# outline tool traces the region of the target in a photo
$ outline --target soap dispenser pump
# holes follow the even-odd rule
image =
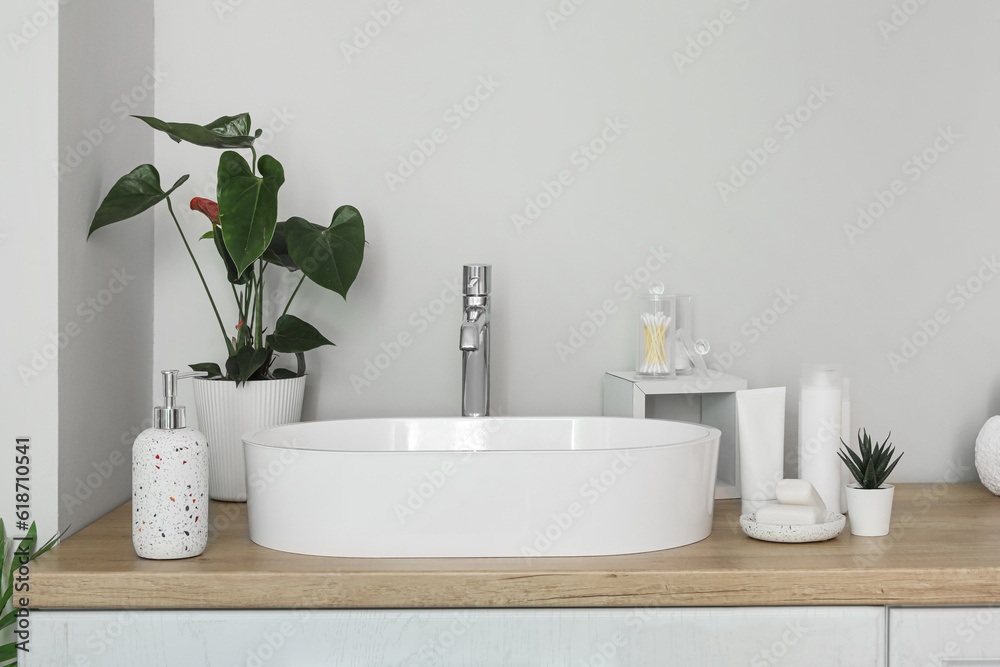
[[[177,379],[199,375],[195,373],[179,374],[177,370],[163,371],[163,404],[153,410],[153,427],[136,436],[133,446],[132,481],[133,548],[140,557],[152,559],[178,559],[200,555],[207,547],[209,456],[207,440],[202,433],[186,425],[185,407],[176,405]]]

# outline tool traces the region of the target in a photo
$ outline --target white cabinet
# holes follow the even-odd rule
[[[135,667],[235,667],[265,667],[323,665],[397,665],[402,667],[512,665],[568,665],[574,667],[681,665],[688,667],[768,667],[782,665],[885,667],[884,607],[762,607],[758,608],[710,608],[459,610],[391,610],[73,611],[32,611],[30,653],[22,655],[22,665],[29,667]]]
[[[889,667],[1000,667],[1000,608],[986,607],[908,607],[889,609]]]

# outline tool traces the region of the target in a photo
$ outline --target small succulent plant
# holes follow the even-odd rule
[[[873,446],[870,436],[865,430],[859,430],[858,441],[860,455],[856,453],[841,439],[844,449],[838,451],[838,455],[845,464],[862,489],[877,489],[881,487],[903,455],[901,452],[893,461],[894,448],[889,444],[890,432],[881,444],[876,441]]]

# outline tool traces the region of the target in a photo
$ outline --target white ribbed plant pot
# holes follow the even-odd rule
[[[306,376],[286,379],[251,381],[239,387],[233,381],[194,379],[195,400],[200,430],[207,436],[210,456],[209,494],[212,499],[226,501],[247,501],[246,472],[242,436],[270,427],[301,421],[301,417]]]
[[[891,512],[894,493],[894,486],[890,484],[884,484],[877,489],[863,489],[855,483],[847,485],[846,492],[851,534],[858,536],[883,536],[889,534]]]

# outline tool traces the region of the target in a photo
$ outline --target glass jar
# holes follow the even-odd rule
[[[674,296],[658,293],[651,286],[651,293],[639,296],[638,331],[636,361],[636,372],[638,376],[652,378],[667,378],[675,376],[675,312],[676,302]],[[663,286],[658,286],[661,291]]]

